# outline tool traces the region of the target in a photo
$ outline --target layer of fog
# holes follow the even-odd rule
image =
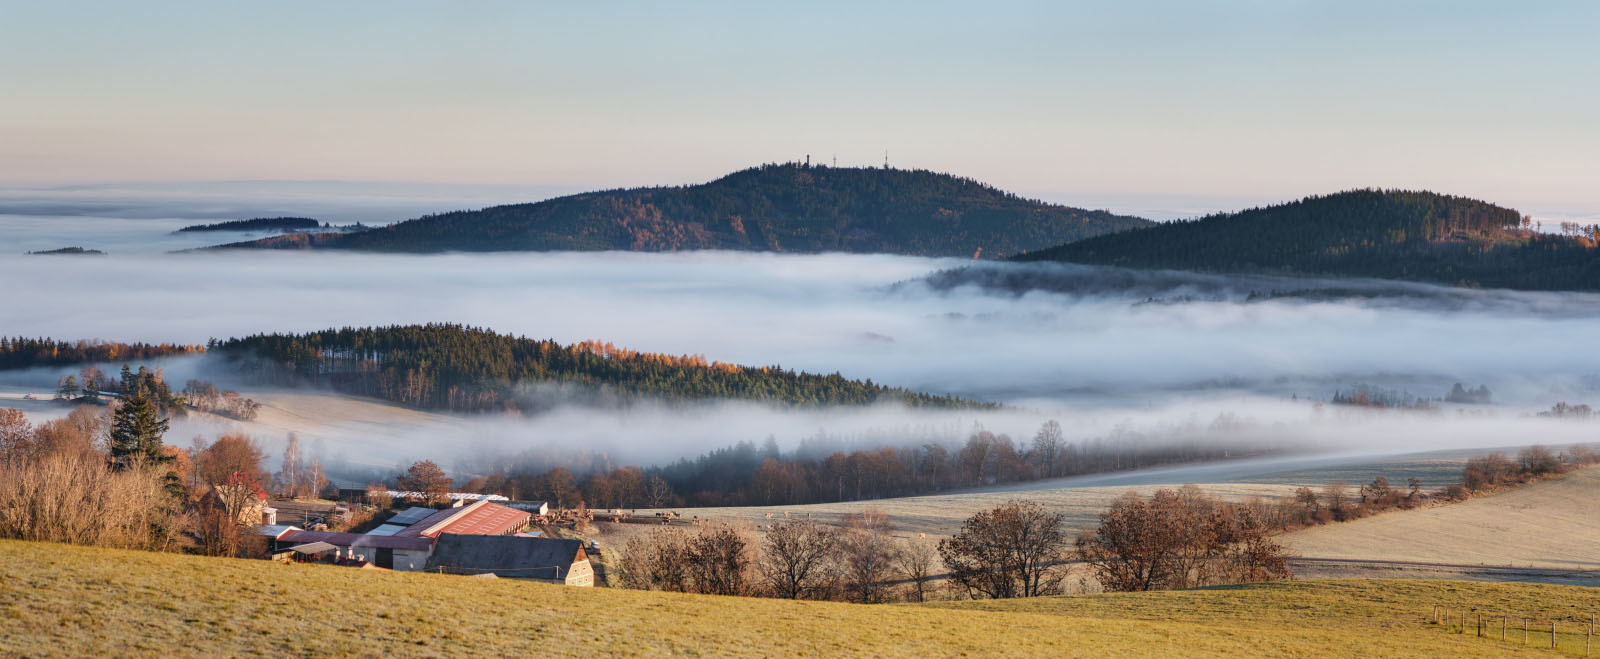
[[[1591,395],[1586,379],[1600,372],[1600,354],[1584,349],[1600,327],[1596,295],[1445,291],[1441,297],[1482,296],[1492,304],[1443,304],[1418,296],[1400,299],[1278,300],[1247,302],[1216,298],[1189,278],[1165,285],[1080,292],[996,292],[979,286],[929,287],[914,280],[961,262],[907,257],[838,255],[569,253],[402,256],[332,253],[232,252],[69,259],[0,257],[0,309],[6,309],[5,334],[73,338],[193,342],[265,331],[307,331],[333,326],[448,321],[566,342],[598,338],[637,349],[843,374],[894,385],[1016,403],[1106,397],[1139,405],[1198,388],[1327,398],[1337,388],[1364,382],[1404,388],[1419,396],[1438,397],[1454,382],[1489,385],[1501,402],[1547,407],[1555,398]],[[1146,297],[1197,297],[1167,304],[1140,304]],[[1126,270],[1083,269],[1112,279],[1127,278]],[[1303,288],[1304,282],[1288,279],[1275,289]],[[1237,290],[1267,288],[1251,279]]]
[[[1083,477],[1049,485],[1058,487],[1183,481],[1254,480],[1290,471],[1370,464],[1398,456],[1441,450],[1482,452],[1535,443],[1559,446],[1593,441],[1593,422],[1543,418],[1477,406],[1447,406],[1431,412],[1354,408],[1237,394],[1200,394],[1158,406],[1135,408],[1108,406],[1051,409],[1011,408],[993,411],[908,410],[897,406],[788,409],[745,401],[672,406],[644,402],[624,409],[572,405],[534,416],[445,414],[403,409],[327,392],[244,389],[265,404],[260,418],[248,422],[195,413],[173,418],[167,441],[186,447],[194,437],[213,438],[227,432],[243,432],[259,440],[275,469],[289,433],[299,434],[307,453],[324,464],[337,483],[350,485],[393,476],[414,460],[432,459],[461,476],[507,470],[540,472],[559,465],[580,473],[627,464],[663,464],[744,442],[760,446],[769,437],[786,453],[816,460],[834,451],[938,444],[956,451],[978,428],[1009,437],[1023,449],[1044,420],[1061,419],[1066,440],[1084,451],[1097,444],[1133,451],[1194,444],[1227,447],[1244,460],[1209,466],[1185,466],[1129,475]],[[0,377],[0,405],[22,407],[36,422],[65,415],[72,406],[47,400],[18,401],[20,392],[46,393],[53,368]],[[196,374],[179,364],[164,361],[165,372],[173,381]]]
[[[328,253],[230,252],[42,258],[0,254],[0,334],[188,343],[265,331],[298,332],[334,326],[449,321],[566,342],[596,338],[639,349],[754,364],[771,364],[1007,403],[1010,408],[994,413],[917,412],[888,408],[787,411],[740,403],[621,411],[577,405],[536,417],[431,415],[418,423],[321,419],[252,430],[273,444],[293,429],[352,470],[387,469],[415,457],[432,457],[464,468],[531,451],[595,450],[623,461],[662,461],[771,435],[789,450],[818,435],[864,444],[962,440],[975,422],[1023,442],[1047,418],[1061,419],[1073,440],[1107,437],[1117,430],[1155,435],[1193,422],[1205,426],[1226,413],[1250,419],[1263,444],[1398,451],[1583,440],[1586,427],[1525,417],[1560,400],[1596,403],[1600,355],[1584,349],[1600,329],[1600,296],[1471,291],[1419,285],[1136,273],[1100,268],[989,265],[926,282],[924,276],[969,265],[958,260],[842,255],[561,253],[415,256]],[[1435,399],[1457,382],[1491,387],[1496,403],[1488,408],[1447,406],[1436,415],[1391,414],[1319,422],[1309,401],[1366,383]],[[13,392],[51,389],[59,371],[1,378]],[[1344,291],[1247,301],[1250,291]],[[183,422],[173,429],[178,438],[220,431]],[[184,374],[175,366],[168,379],[181,386]]]

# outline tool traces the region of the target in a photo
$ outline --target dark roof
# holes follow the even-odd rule
[[[410,525],[427,517],[435,512],[434,510],[426,507],[412,506],[388,519],[385,523],[405,526]]]
[[[548,502],[544,501],[533,501],[511,501],[499,502],[503,505],[509,507],[527,511],[537,511],[548,506]]]
[[[503,536],[469,535],[445,533],[438,536],[434,551],[427,564],[427,569],[464,574],[492,573],[500,577],[539,579],[565,578],[572,564],[587,558],[580,540]]]
[[[434,512],[419,520],[411,523],[406,529],[397,533],[397,537],[422,537],[426,535],[426,531],[430,528],[444,523],[462,512],[462,508],[446,508]]]
[[[324,542],[342,547],[371,547],[410,550],[428,550],[432,543],[431,538],[379,536],[363,534],[321,531],[294,530],[285,533],[277,538],[279,542],[291,542],[299,544],[315,542]]]

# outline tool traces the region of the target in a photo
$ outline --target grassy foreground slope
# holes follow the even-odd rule
[[[1303,582],[1184,592],[1063,597],[1020,601],[868,606],[561,587],[496,580],[207,558],[0,540],[0,655],[172,655],[309,654],[432,656],[538,654],[662,655],[1073,655],[1300,656],[1314,654],[1414,656],[1490,656],[1522,648],[1445,632],[1423,622],[1434,603],[1491,605],[1527,615],[1583,616],[1600,606],[1600,592],[1556,586],[1397,581]]]

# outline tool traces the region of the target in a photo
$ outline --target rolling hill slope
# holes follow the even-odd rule
[[[1600,290],[1600,256],[1595,235],[1548,235],[1527,229],[1517,211],[1476,200],[1427,192],[1388,190],[1355,190],[1267,207],[1205,217],[1091,238],[1016,256],[1017,261],[1055,261],[1140,268],[1213,272],[1353,276],[1433,282],[1453,285],[1538,290]]]
[[[595,250],[668,251],[718,249],[810,253],[830,251],[969,257],[980,250],[987,256],[1002,256],[1151,223],[1142,219],[1027,200],[969,179],[920,170],[827,167],[784,164],[749,168],[700,185],[610,190],[573,195],[539,202],[433,215],[354,234],[299,234],[231,244],[223,247],[347,249],[404,252]]]
[[[1593,502],[1600,496],[1600,468],[1590,467],[1557,478],[1454,504],[1385,514],[1349,522],[1309,528],[1284,535],[1281,540],[1293,555],[1315,558],[1367,559],[1589,570],[1600,569],[1600,515],[1595,515]]]
[[[244,655],[477,656],[539,653],[559,655],[870,656],[1007,656],[1070,655],[1298,656],[1332,654],[1372,656],[1496,656],[1527,650],[1511,643],[1450,633],[1427,622],[1433,605],[1470,606],[1540,619],[1584,617],[1600,604],[1600,595],[1590,589],[1556,586],[1399,581],[1291,582],[1206,590],[912,605],[860,605],[578,588],[500,580],[211,558],[0,540],[0,649],[19,655]],[[1571,622],[1560,640],[1567,652],[1581,651],[1583,638]]]

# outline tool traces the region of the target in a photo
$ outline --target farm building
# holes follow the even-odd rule
[[[321,531],[288,531],[274,540],[275,552],[295,546],[321,542],[338,548],[343,557],[355,557],[380,567],[404,571],[418,571],[425,567],[433,548],[432,538],[383,536],[364,534]]]
[[[548,502],[544,501],[503,501],[501,505],[526,511],[536,516],[548,516],[550,508]]]
[[[273,553],[277,554],[292,546],[318,542],[325,542],[340,549],[341,558],[355,558],[369,562],[379,567],[407,571],[423,570],[433,550],[434,539],[442,534],[498,536],[517,533],[526,527],[531,518],[531,513],[480,500],[467,505],[439,510],[422,507],[412,507],[394,516],[378,527],[366,533],[349,533],[322,531],[307,531],[285,526],[259,527],[258,531],[272,539]]]
[[[446,533],[439,536],[427,566],[428,571],[469,575],[493,574],[497,577],[537,581],[575,586],[594,586],[594,571],[580,540],[509,536],[461,535]]]
[[[435,511],[425,517],[410,523],[403,529],[393,534],[400,537],[436,537],[443,533],[481,535],[506,535],[522,530],[530,521],[531,513],[480,500],[469,505]],[[402,515],[412,512],[408,509]]]

